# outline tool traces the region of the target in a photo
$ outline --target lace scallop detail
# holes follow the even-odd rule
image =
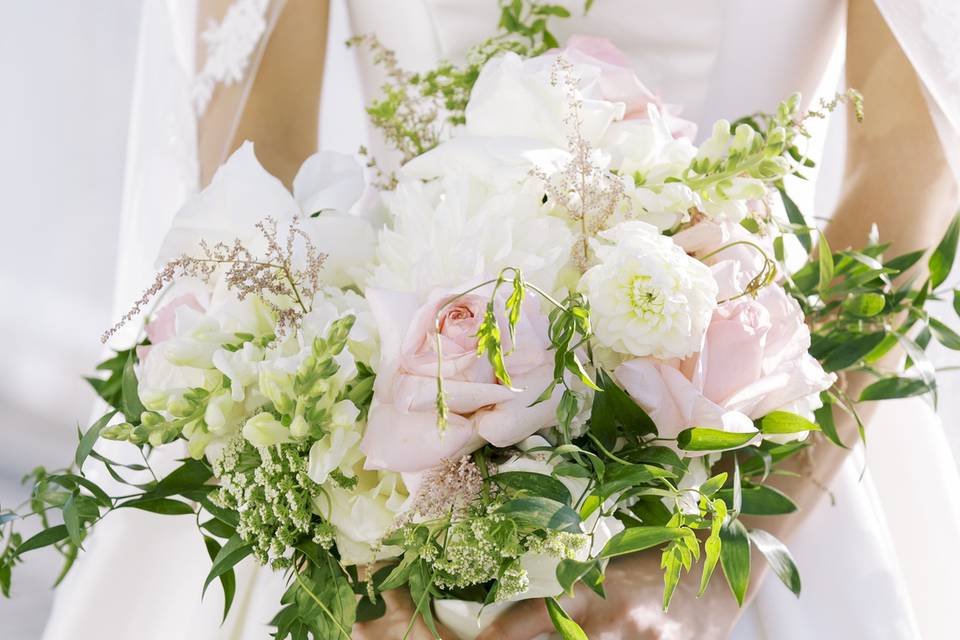
[[[243,80],[250,64],[251,58],[267,28],[267,10],[271,0],[235,0],[231,5],[220,22],[211,21],[199,37],[207,50],[203,68],[194,80],[192,95],[194,106],[199,117],[204,113],[218,84],[230,86]]]

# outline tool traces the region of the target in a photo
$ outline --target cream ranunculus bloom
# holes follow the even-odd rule
[[[658,358],[681,358],[697,351],[716,305],[718,287],[708,267],[696,259],[689,256],[669,238],[659,233],[654,226],[631,220],[599,233],[601,240],[593,244],[599,261],[583,275],[578,289],[589,298],[596,339],[602,345],[624,356],[652,356]]]

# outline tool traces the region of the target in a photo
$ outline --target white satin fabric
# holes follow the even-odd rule
[[[798,601],[771,576],[732,636],[738,640],[807,640],[811,638],[847,638],[944,640],[957,637],[951,618],[960,559],[951,550],[960,536],[960,482],[938,419],[921,401],[890,403],[871,429],[865,474],[862,451],[851,457],[831,487],[837,508],[824,498],[790,542],[804,581],[804,594]],[[843,27],[845,3],[840,0],[779,0],[775,5],[747,0],[598,0],[588,18],[580,17],[583,0],[564,0],[577,17],[557,23],[560,39],[574,32],[609,37],[635,62],[644,81],[668,102],[686,104],[685,114],[706,133],[714,119],[770,109],[795,90],[812,97],[819,86],[837,86],[823,75]],[[266,639],[283,587],[280,577],[247,562],[238,570],[236,603],[226,625],[219,625],[222,602],[219,586],[213,585],[201,605],[200,590],[209,562],[198,534],[189,519],[117,513],[100,526],[61,590],[44,637],[49,640],[95,637],[102,639]],[[145,0],[130,137],[117,291],[118,309],[126,306],[150,280],[157,245],[181,201],[197,188],[195,125],[188,100],[194,67],[195,7],[193,0]],[[487,36],[498,21],[494,0],[347,0],[354,33],[376,33],[407,68],[426,68],[441,58],[458,59],[467,47]],[[876,0],[926,83],[945,135],[953,135],[958,123],[956,94],[949,91],[947,67],[929,62],[936,50],[916,36],[923,33],[914,5],[934,6],[951,0],[915,2]],[[374,95],[383,77],[360,56],[361,81],[367,97]],[[360,133],[362,113],[346,124]],[[168,465],[179,452],[166,450],[160,454]],[[383,147],[372,133],[370,145],[375,152]]]

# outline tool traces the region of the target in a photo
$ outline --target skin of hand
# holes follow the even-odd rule
[[[415,607],[407,589],[394,589],[382,593],[386,606],[386,613],[380,618],[366,622],[354,624],[351,635],[353,640],[390,640],[402,638],[415,611]],[[433,640],[434,636],[419,617],[408,635],[406,640]],[[456,636],[437,622],[437,630],[443,640],[457,640]]]
[[[601,598],[581,584],[576,585],[574,598],[564,597],[560,601],[566,612],[578,622],[591,640],[719,640],[727,637],[730,618],[735,615],[736,603],[721,579],[712,581],[707,593],[700,601],[695,598],[700,576],[696,573],[683,576],[671,602],[669,614],[664,612],[662,606],[663,582],[658,553],[646,552],[614,559],[607,568],[605,586],[606,599]],[[542,599],[523,601],[510,608],[479,636],[478,640],[526,640],[555,630]]]

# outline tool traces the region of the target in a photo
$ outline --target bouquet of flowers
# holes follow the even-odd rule
[[[806,121],[845,101],[860,109],[855,91],[805,113],[794,95],[775,112],[717,124],[702,145],[692,144],[692,124],[646,89],[610,42],[574,37],[561,49],[546,26],[562,7],[506,3],[501,36],[474,48],[467,63],[413,76],[395,67],[389,53],[368,40],[391,73],[384,98],[368,111],[405,158],[401,169],[365,189],[363,169],[352,157],[322,152],[306,160],[289,191],[259,165],[249,142],[232,155],[205,190],[182,207],[163,245],[158,278],[122,321],[147,317],[141,337],[102,364],[91,383],[110,408],[81,437],[71,469],[32,473],[33,495],[25,508],[0,512],[7,543],[0,560],[0,586],[9,593],[11,570],[31,550],[54,544],[71,564],[92,526],[112,511],[129,508],[194,518],[212,559],[205,586],[221,583],[228,612],[235,592],[234,567],[248,556],[287,574],[289,585],[274,620],[277,638],[349,638],[352,624],[384,614],[383,591],[406,587],[429,629],[437,616],[468,638],[478,634],[478,616],[520,599],[543,598],[562,638],[585,637],[556,599],[580,582],[602,596],[604,569],[611,558],[655,548],[662,556],[665,608],[683,574],[698,569],[701,593],[718,567],[741,603],[749,581],[751,544],[763,552],[786,585],[799,595],[800,577],[784,545],[766,531],[745,528],[741,514],[784,515],[797,507],[768,482],[779,466],[822,436],[841,446],[833,413],[857,414],[856,403],[935,392],[936,382],[923,350],[932,339],[960,349],[960,336],[922,308],[938,297],[956,252],[960,222],[926,259],[930,276],[921,282],[895,279],[925,257],[922,251],[889,259],[876,239],[862,250],[832,251],[786,193],[783,180],[811,164],[800,152]],[[100,439],[125,441],[144,452],[182,442],[187,454],[171,474],[143,479],[150,466],[114,461],[96,450]],[[113,496],[87,475],[97,465],[129,490]],[[854,398],[846,392],[844,377],[855,370],[877,378]],[[41,520],[44,530],[25,540],[14,527],[26,515]],[[880,360],[899,345],[910,358],[898,366]]]

